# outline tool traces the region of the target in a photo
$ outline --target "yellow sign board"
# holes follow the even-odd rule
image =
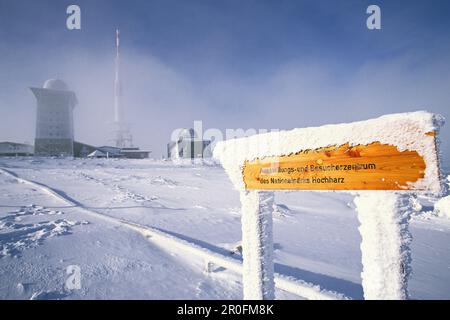
[[[425,160],[415,151],[400,151],[394,146],[375,142],[368,145],[349,146],[348,144],[312,150],[306,150],[293,154],[276,157],[269,157],[244,162],[243,176],[246,189],[251,190],[419,190],[412,185],[425,176]]]

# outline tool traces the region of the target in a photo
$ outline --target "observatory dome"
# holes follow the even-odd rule
[[[66,83],[61,80],[57,79],[49,79],[44,83],[43,88],[46,89],[58,90],[67,91],[68,89],[68,87]]]

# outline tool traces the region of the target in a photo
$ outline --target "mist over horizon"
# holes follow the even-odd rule
[[[182,2],[176,1],[76,1],[82,11],[82,30],[68,31],[65,26],[67,1],[25,1],[0,0],[0,141],[34,143],[36,100],[28,87],[41,87],[46,80],[52,78],[63,79],[76,94],[79,102],[74,111],[75,140],[92,145],[111,145],[114,97],[114,38],[116,26],[121,32],[121,68],[125,121],[130,123],[135,145],[153,152],[151,157],[158,158],[164,155],[173,129],[193,127],[193,121],[202,120],[204,129],[217,128],[225,132],[225,128],[287,129],[364,120],[390,113],[426,110],[449,118],[450,84],[450,21],[446,17],[450,4],[444,1],[378,1],[383,13],[383,29],[370,32],[365,25],[367,1],[347,1],[343,4],[303,1],[281,1],[278,5],[270,1],[223,2],[197,1]],[[448,166],[450,162],[450,122],[441,129],[443,162]]]

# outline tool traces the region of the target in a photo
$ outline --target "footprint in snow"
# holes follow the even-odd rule
[[[70,234],[74,226],[87,224],[90,222],[84,221],[74,221],[65,219],[61,219],[50,221],[42,221],[35,223],[22,223],[22,217],[29,215],[42,215],[46,214],[50,215],[59,214],[63,212],[48,210],[42,207],[32,205],[23,208],[4,217],[0,218],[0,258],[7,256],[19,257],[23,250],[41,245],[46,239],[58,236]]]

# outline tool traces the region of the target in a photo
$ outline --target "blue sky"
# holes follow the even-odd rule
[[[118,26],[122,33],[124,98],[136,143],[142,147],[152,149],[157,156],[162,153],[173,129],[190,126],[194,120],[203,120],[205,128],[288,128],[361,120],[387,113],[424,109],[449,116],[450,86],[450,1],[365,1],[361,0],[319,1],[182,0],[146,1],[93,0],[81,1],[43,0],[0,0],[0,119],[11,119],[0,126],[0,140],[33,141],[35,102],[27,87],[40,85],[48,78],[57,76],[64,79],[77,93],[80,103],[76,110],[75,132],[77,140],[95,144],[106,144],[111,133],[108,124],[112,117],[114,30]],[[77,3],[82,9],[82,30],[70,31],[65,28],[66,6]],[[382,11],[382,30],[371,31],[366,28],[366,9],[369,4],[378,4]],[[450,129],[444,128],[442,132],[444,159],[450,159]]]

